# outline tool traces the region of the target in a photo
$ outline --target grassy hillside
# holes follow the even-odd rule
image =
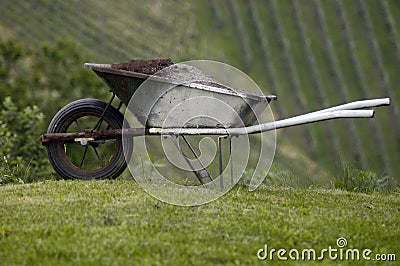
[[[325,248],[338,248],[336,240],[344,236],[348,244],[344,249],[371,249],[371,258],[377,254],[394,254],[399,261],[399,236],[400,202],[398,193],[386,194],[370,194],[352,193],[335,190],[311,189],[306,190],[264,185],[250,193],[245,186],[238,186],[218,201],[198,207],[178,207],[162,203],[146,194],[134,181],[121,179],[113,181],[53,181],[24,185],[11,185],[0,188],[0,265],[187,265],[264,265],[271,262],[258,260],[256,252],[267,244],[270,249],[312,249],[318,252]],[[345,260],[330,260],[326,252],[324,264],[348,264]],[[367,262],[362,259],[358,263],[362,265]],[[278,261],[275,253],[274,262]]]
[[[0,10],[1,18],[1,35],[21,40],[28,46],[41,41],[52,42],[61,37],[69,37],[81,43],[96,62],[118,62],[137,57],[150,58],[163,56],[181,59],[189,52],[190,57],[190,33],[193,26],[188,10],[191,5],[167,1],[147,1],[143,3],[138,1],[118,1],[118,3],[91,1],[55,1],[40,0],[23,2],[2,1]]]
[[[249,74],[265,92],[277,94],[280,98],[273,106],[277,119],[348,101],[376,97],[392,97],[392,107],[379,109],[374,120],[352,120],[328,122],[279,131],[278,147],[276,160],[279,165],[317,177],[324,171],[334,171],[342,161],[383,174],[388,174],[397,177],[400,172],[400,116],[399,108],[400,90],[395,87],[400,81],[400,77],[397,73],[400,62],[400,5],[396,0],[314,1],[275,0],[263,1],[214,0],[204,1],[125,1],[109,2],[89,0],[81,1],[51,1],[47,0],[21,1],[2,0],[0,4],[0,37],[20,40],[29,47],[39,42],[52,42],[61,37],[68,37],[81,43],[95,62],[117,62],[137,58],[170,57],[176,61],[192,59],[207,59],[221,61],[234,65]],[[295,160],[299,166],[293,165]]]

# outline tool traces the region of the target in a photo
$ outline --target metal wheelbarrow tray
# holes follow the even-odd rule
[[[184,137],[188,135],[213,135],[230,136],[259,133],[276,129],[331,119],[344,118],[374,117],[374,110],[357,110],[390,104],[390,98],[357,101],[286,119],[261,124],[257,122],[257,117],[276,96],[259,94],[240,89],[232,89],[216,82],[192,79],[187,80],[183,77],[156,76],[113,68],[111,64],[98,64],[86,63],[85,67],[93,70],[108,86],[114,95],[108,103],[94,99],[81,99],[67,105],[56,114],[49,126],[48,133],[41,136],[42,143],[46,146],[49,159],[56,172],[66,179],[94,179],[115,178],[119,176],[126,167],[125,156],[130,157],[129,151],[124,154],[122,146],[132,148],[134,136],[153,135],[170,135],[181,136],[189,146],[193,154],[197,158],[196,153]],[[218,120],[201,117],[188,121],[187,116],[179,114],[169,117],[169,113],[174,107],[187,100],[196,98],[207,99],[213,99],[231,107],[232,112],[221,112],[218,104],[213,103],[208,104],[203,101],[194,106],[184,109],[181,113],[191,112],[192,108],[201,114],[218,114]],[[123,102],[144,127],[138,128],[121,128],[125,117],[118,111]],[[200,171],[193,171],[202,185],[205,177],[211,178],[209,173],[204,169]],[[121,102],[117,109],[112,106],[115,95]],[[133,94],[140,99],[135,105],[130,104]],[[136,91],[144,82],[148,82],[145,90]],[[99,148],[109,145],[105,150],[108,155],[102,155]],[[87,164],[86,160],[91,152],[94,159]],[[85,118],[95,120],[94,124],[88,125]],[[122,138],[122,134],[133,138]],[[90,165],[98,163],[95,167]]]
[[[259,94],[238,89],[234,90],[223,85],[212,82],[205,82],[202,80],[186,82],[182,76],[179,80],[175,79],[153,76],[124,70],[114,69],[110,64],[90,64],[86,63],[85,67],[92,69],[97,75],[103,79],[110,89],[130,110],[142,124],[147,127],[169,128],[186,127],[200,128],[235,127],[252,125],[256,119],[256,114],[252,111],[262,112],[270,101],[276,99],[276,96]],[[228,105],[232,108],[233,113],[228,113],[224,116],[220,116],[220,121],[216,121],[211,119],[201,118],[191,121],[182,121],[186,115],[183,117],[174,117],[165,123],[168,112],[183,101],[197,97],[208,97],[216,99]],[[140,105],[129,105],[132,96],[144,81],[152,84],[146,84],[146,90],[141,97],[143,101]],[[201,102],[195,107],[197,112],[204,114],[218,112],[218,106],[207,104],[206,105]],[[179,67],[178,72],[186,72],[189,70],[193,71],[193,67],[182,65],[176,65],[170,67]],[[190,112],[190,110],[182,110],[182,112]]]

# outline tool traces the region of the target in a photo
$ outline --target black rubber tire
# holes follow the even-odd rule
[[[105,158],[111,158],[105,163],[101,162],[101,165],[95,169],[82,169],[88,149],[93,149],[98,159],[101,159],[96,149],[101,145],[96,143],[83,146],[79,143],[67,144],[58,141],[49,143],[46,147],[49,160],[56,172],[64,179],[113,179],[118,177],[126,168],[126,162],[124,156],[122,138],[118,136],[111,144],[110,152],[113,155]],[[48,133],[66,133],[74,122],[78,126],[78,119],[89,119],[97,122],[103,113],[108,104],[103,101],[89,98],[74,101],[62,108],[53,118],[48,128]],[[124,117],[114,106],[109,106],[103,117],[102,123],[111,129],[119,129],[123,127]],[[78,145],[71,147],[79,150],[81,146],[84,151],[82,155],[82,161],[79,168],[67,154],[67,145]],[[124,146],[132,152],[133,144],[133,139],[127,140],[124,137]]]

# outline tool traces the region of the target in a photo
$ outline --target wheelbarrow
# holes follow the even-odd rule
[[[53,118],[46,134],[41,135],[41,142],[46,148],[50,163],[58,174],[65,179],[97,179],[116,178],[123,172],[127,165],[133,145],[134,138],[138,136],[161,135],[181,137],[188,145],[193,156],[198,157],[196,152],[185,138],[190,135],[202,135],[235,136],[259,133],[298,125],[339,118],[370,118],[374,116],[374,110],[364,110],[368,108],[389,105],[390,99],[386,98],[357,101],[277,121],[265,123],[258,123],[257,114],[263,112],[268,104],[278,97],[271,95],[266,95],[242,89],[234,89],[214,81],[201,78],[197,81],[185,81],[184,76],[158,76],[116,68],[110,64],[100,64],[86,63],[85,67],[94,71],[108,86],[113,95],[108,103],[97,99],[79,99],[63,107]],[[122,127],[126,121],[120,110],[123,105],[127,106],[143,127]],[[152,84],[141,96],[139,102],[132,106],[129,103],[133,95],[144,82],[150,80]],[[171,110],[185,100],[202,98],[200,103],[192,105],[170,117]],[[193,171],[200,183],[204,184],[206,178],[213,179],[207,169],[203,166],[202,169]],[[207,104],[203,99],[215,99],[231,108],[233,112],[221,112],[218,104]],[[189,121],[186,114],[194,111],[198,114],[209,114],[218,116],[217,120],[199,116]],[[185,64],[172,65],[180,73],[185,73]],[[114,106],[115,97],[121,101],[118,105]],[[202,74],[196,70],[191,74]]]

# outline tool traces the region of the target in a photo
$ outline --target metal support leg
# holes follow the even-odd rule
[[[227,137],[229,138],[229,158],[230,168],[231,182],[231,186],[235,185],[234,184],[233,170],[233,166],[232,149],[232,138],[231,136]]]
[[[224,187],[223,174],[223,166],[222,143],[222,139],[229,139],[229,159],[228,163],[230,164],[230,169],[231,183],[232,187],[234,185],[233,168],[232,149],[232,137],[230,136],[222,136],[218,137],[218,154],[219,166],[220,186],[220,187],[222,191]]]
[[[180,148],[178,142],[178,138],[179,136],[174,135],[170,137],[172,138],[172,140],[175,145],[177,149],[181,154],[190,168],[191,168],[192,172],[194,173],[201,184],[202,185],[204,186],[205,185],[201,177],[197,172],[191,163],[188,158],[185,154]]]
[[[197,161],[198,161],[202,169],[199,171],[195,171],[196,176],[200,177],[201,179],[205,178],[209,178],[214,184],[214,181],[210,174],[209,173],[206,169],[204,165],[200,159],[199,158],[199,157],[194,149],[184,135],[181,135],[181,136],[184,140],[187,145]]]
[[[222,159],[222,138],[226,138],[224,137],[218,137],[218,151],[219,169],[220,187],[221,191],[222,191],[224,187],[223,178]]]
[[[200,183],[204,186],[204,184],[205,184],[203,180],[204,178],[208,178],[215,184],[213,179],[210,174],[206,169],[204,165],[199,158],[199,157],[194,149],[186,138],[182,135],[180,135],[185,142],[196,159],[199,163],[202,169],[198,171],[194,168],[192,164],[184,152],[181,150],[179,145],[177,139],[173,139],[174,144],[182,155],[194,174],[195,174]]]

